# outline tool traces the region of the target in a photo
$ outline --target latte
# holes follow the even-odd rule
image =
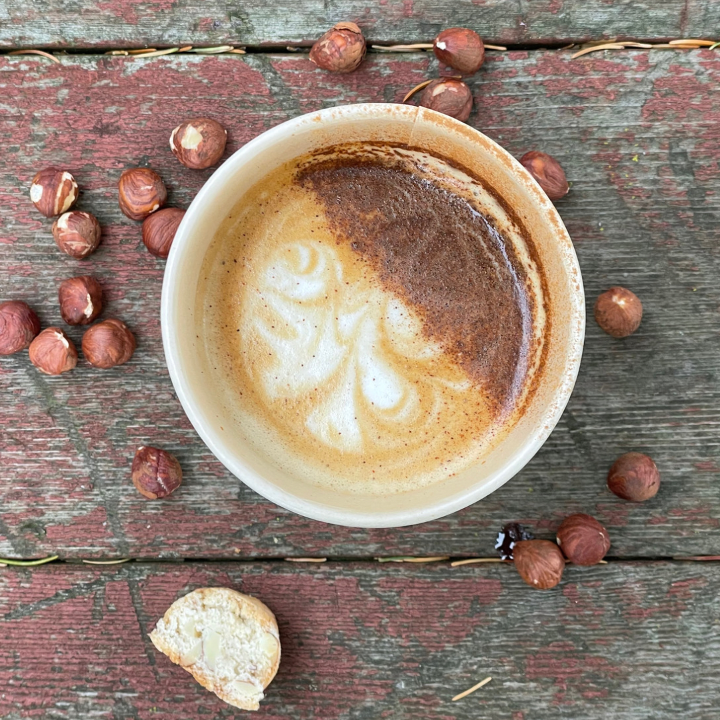
[[[465,170],[412,148],[365,144],[340,146],[324,153],[302,157],[270,173],[240,199],[215,236],[203,264],[197,306],[202,343],[215,381],[236,423],[235,429],[275,464],[315,484],[351,492],[382,495],[410,490],[442,480],[478,462],[517,420],[541,370],[546,330],[543,274],[521,224],[487,187]]]

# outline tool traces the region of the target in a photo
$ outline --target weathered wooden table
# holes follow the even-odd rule
[[[40,375],[22,354],[0,360],[0,556],[27,560],[57,554],[61,561],[35,568],[5,567],[0,570],[0,718],[217,718],[238,716],[152,649],[146,634],[173,599],[197,586],[222,583],[262,597],[278,615],[283,641],[283,664],[259,716],[270,718],[666,719],[711,720],[720,709],[720,486],[720,50],[625,50],[573,58],[564,45],[614,37],[649,41],[720,35],[720,4],[711,0],[470,0],[293,1],[134,0],[33,3],[0,1],[0,48],[59,50],[60,65],[38,56],[0,56],[0,204],[0,299],[26,299],[47,325],[61,323],[56,296],[60,280],[82,272],[100,277],[108,299],[106,315],[123,318],[138,336],[139,349],[129,364],[111,371],[94,370],[82,360],[75,371],[54,379]],[[184,170],[167,150],[169,131],[187,116],[216,116],[229,130],[229,153],[269,127],[304,112],[351,102],[400,100],[408,89],[439,71],[431,53],[371,54],[359,71],[343,77],[317,70],[302,51],[332,23],[356,19],[374,44],[428,42],[443,26],[468,25],[509,52],[492,52],[472,84],[476,108],[469,122],[516,154],[539,148],[559,158],[573,184],[571,194],[557,205],[576,244],[590,307],[599,292],[616,283],[631,287],[645,303],[640,332],[625,341],[612,340],[589,321],[584,359],[576,390],[560,424],[533,462],[500,490],[471,508],[421,527],[387,530],[346,529],[305,520],[270,504],[229,475],[204,447],[185,418],[165,370],[158,311],[164,263],[144,252],[138,228],[117,209],[116,180],[124,167],[148,163],[166,178],[172,205],[186,207],[210,173]],[[375,560],[395,556],[493,557],[495,533],[506,521],[519,520],[549,538],[564,515],[588,511],[606,524],[613,542],[608,564],[587,569],[570,566],[556,591],[533,592],[508,565],[393,564]],[[52,163],[72,171],[84,190],[79,207],[96,213],[105,229],[100,250],[82,263],[59,254],[49,226],[28,201],[28,185],[35,171]],[[136,493],[128,476],[134,448],[146,442],[175,452],[185,469],[185,485],[167,502],[147,502]],[[607,468],[617,455],[635,448],[655,457],[664,481],[657,498],[637,507],[613,497],[604,486]],[[247,45],[248,55],[110,56],[109,49]],[[450,698],[489,674],[493,683],[456,704]],[[133,561],[116,567],[84,565],[84,561],[131,557]],[[288,563],[285,557],[327,557],[325,564]]]

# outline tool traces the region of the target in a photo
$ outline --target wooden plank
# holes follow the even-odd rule
[[[59,281],[78,272],[97,274],[108,293],[106,316],[122,317],[138,335],[139,349],[131,363],[112,371],[93,371],[83,360],[74,372],[55,379],[38,374],[24,355],[0,359],[0,475],[0,556],[35,557],[58,552],[65,556],[214,557],[253,556],[492,555],[496,531],[509,520],[520,520],[549,536],[565,515],[579,510],[594,514],[609,528],[615,556],[718,555],[720,449],[719,312],[720,134],[720,55],[714,52],[668,53],[658,51],[592,55],[571,61],[569,51],[495,54],[473,84],[477,108],[470,121],[517,155],[538,147],[558,157],[574,186],[559,208],[577,245],[590,307],[598,293],[613,284],[624,284],[640,294],[647,311],[640,330],[632,339],[614,341],[589,321],[585,355],[576,390],[561,423],[536,458],[505,487],[473,507],[420,528],[357,531],[307,521],[262,500],[229,475],[197,439],[173,393],[164,362],[158,321],[163,262],[150,257],[141,245],[139,226],[124,218],[117,207],[115,183],[123,167],[148,162],[167,180],[172,204],[186,207],[209,174],[182,169],[166,147],[170,130],[184,117],[208,114],[222,120],[230,130],[230,153],[261,131],[299,113],[348,102],[394,100],[435,71],[427,56],[372,56],[357,74],[336,77],[313,68],[306,58],[291,55],[205,58],[171,56],[146,60],[111,57],[67,57],[60,67],[41,58],[4,58],[0,61],[1,117],[6,137],[0,175],[2,218],[0,277],[3,298],[24,298],[37,309],[45,325],[61,322],[55,297]],[[81,263],[59,255],[50,236],[50,223],[34,210],[26,194],[34,172],[52,162],[73,171],[84,191],[79,208],[95,211],[106,231],[99,251]],[[176,453],[185,469],[185,485],[167,502],[147,502],[130,485],[129,466],[137,445],[158,444]],[[606,491],[604,477],[615,456],[632,449],[648,452],[657,460],[664,480],[658,497],[642,506],[625,503]],[[69,333],[78,343],[82,332],[70,328]]]
[[[428,42],[444,27],[470,26],[492,43],[527,44],[583,42],[594,39],[613,38],[661,39],[716,35],[720,24],[720,6],[711,0],[637,0],[631,3],[600,0],[481,0],[382,0],[376,3],[359,0],[336,0],[330,3],[313,0],[276,0],[272,2],[225,2],[221,0],[118,0],[110,4],[99,0],[83,0],[73,3],[71,10],[64,2],[29,4],[20,0],[6,0],[0,8],[0,48],[23,47],[70,48],[123,48],[187,45],[308,45],[337,21],[356,20],[373,43]]]
[[[511,566],[451,569],[446,566],[399,568],[367,563],[346,563],[309,567],[284,563],[139,565],[110,570],[58,567],[24,572],[7,569],[0,574],[0,599],[4,639],[0,651],[0,716],[17,719],[38,717],[77,720],[93,717],[146,720],[205,717],[226,718],[239,716],[153,648],[146,635],[176,598],[200,586],[225,585],[260,597],[278,615],[283,662],[258,716],[272,718],[392,718],[396,720],[473,720],[477,718],[621,720],[716,720],[719,697],[717,682],[720,666],[719,612],[720,570],[717,564],[665,563],[616,563],[589,569],[569,567],[561,587],[551,591],[535,591],[523,584]],[[493,680],[478,692],[454,704],[450,698],[488,676]]]

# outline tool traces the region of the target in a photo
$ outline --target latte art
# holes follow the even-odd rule
[[[469,391],[472,385],[460,370],[442,361],[442,348],[423,338],[420,319],[396,297],[361,278],[349,282],[337,248],[308,238],[272,248],[261,267],[256,268],[258,282],[242,304],[239,345],[254,346],[255,353],[244,356],[247,372],[269,404],[291,404],[297,415],[293,417],[318,441],[341,452],[352,453],[414,447],[427,441],[443,414],[443,405]]]
[[[544,331],[542,281],[522,229],[490,191],[461,170],[435,158],[403,148],[354,146],[321,156],[307,156],[274,171],[241,198],[219,229],[205,258],[196,314],[202,318],[201,339],[213,380],[234,420],[229,432],[238,433],[271,463],[310,483],[347,492],[378,495],[408,491],[443,480],[475,464],[512,425],[541,365]]]

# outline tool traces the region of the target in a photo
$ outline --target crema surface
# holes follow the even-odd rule
[[[529,393],[542,356],[544,322],[541,275],[519,227],[488,190],[473,177],[437,158],[405,148],[381,146],[345,146],[328,153],[302,158],[274,171],[240,199],[219,230],[204,261],[198,304],[203,344],[214,378],[236,422],[235,428],[274,463],[312,483],[352,492],[380,494],[401,492],[437,482],[479,461],[499,436],[511,426]]]

